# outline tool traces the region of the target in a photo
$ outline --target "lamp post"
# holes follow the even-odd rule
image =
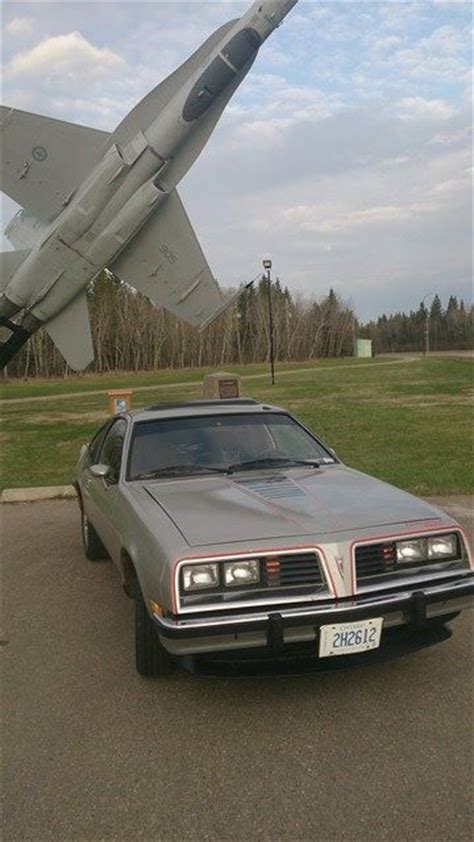
[[[270,357],[271,377],[271,384],[275,385],[274,360],[274,338],[273,317],[272,304],[271,281],[271,275],[272,261],[270,257],[265,257],[262,262],[263,266],[266,271],[267,290],[268,302],[269,334]]]
[[[426,306],[425,322],[424,329],[424,345],[423,356],[426,357],[429,352],[430,342],[430,338],[429,334],[430,326],[429,311]],[[432,291],[423,296],[422,303],[424,305],[427,298],[434,295]]]

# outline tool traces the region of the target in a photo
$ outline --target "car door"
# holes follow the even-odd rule
[[[84,445],[81,449],[80,464],[80,469],[78,479],[80,484],[84,483],[87,477],[87,473],[90,466],[98,464],[99,460],[99,453],[108,430],[110,427],[112,422],[110,418],[98,431],[88,445]]]
[[[94,500],[90,495],[90,489],[93,477],[90,472],[91,466],[98,464],[100,451],[106,435],[112,423],[110,418],[99,430],[88,445],[84,445],[81,451],[78,474],[77,478],[83,507],[88,518],[94,524]]]
[[[124,443],[128,425],[126,419],[120,418],[111,424],[104,437],[94,463],[109,466],[109,474],[104,478],[94,477],[89,470],[86,484],[88,500],[87,507],[88,514],[92,523],[112,558],[118,562],[121,546],[121,539],[118,520],[116,512],[119,498],[119,481],[123,455]]]

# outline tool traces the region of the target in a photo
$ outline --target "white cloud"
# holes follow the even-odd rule
[[[416,202],[404,204],[376,206],[349,212],[326,205],[300,206],[287,209],[284,213],[287,220],[301,226],[304,230],[318,233],[341,232],[363,225],[390,224],[405,222],[421,214],[435,210],[434,204]]]
[[[466,44],[466,40],[469,36],[465,30],[461,30],[450,25],[445,25],[436,29],[428,36],[420,40],[418,45],[419,49],[426,51],[434,51],[447,54],[454,54],[462,52]]]
[[[70,78],[83,82],[102,77],[107,75],[124,65],[123,59],[109,48],[98,48],[91,44],[80,32],[76,31],[63,35],[59,35],[46,38],[30,50],[15,54],[7,66],[5,74],[5,78],[15,78],[33,76],[37,78],[46,77],[67,83]]]
[[[466,27],[442,26],[433,30],[430,35],[425,36],[398,50],[393,54],[392,59],[398,70],[405,78],[449,81],[458,83],[468,70],[470,65],[469,58],[470,54],[471,36],[470,30]]]
[[[471,126],[467,126],[456,131],[450,131],[434,135],[429,142],[431,144],[438,144],[446,146],[461,143],[469,139],[472,133],[472,129]]]
[[[455,112],[452,106],[444,100],[438,99],[428,99],[417,96],[415,97],[406,97],[399,100],[395,105],[395,110],[401,119],[406,120],[447,120],[453,116]]]
[[[33,31],[33,19],[25,17],[14,17],[6,24],[5,29],[6,33],[14,36],[28,34]]]
[[[305,120],[316,120],[327,117],[340,108],[342,104],[340,98],[336,95],[321,91],[315,86],[291,84],[284,77],[273,74],[257,74],[246,80],[245,95],[245,102],[238,105],[239,113],[239,124],[237,131],[246,133],[251,124],[267,122],[279,127],[283,124],[288,125]]]
[[[375,43],[374,41],[373,49],[377,51],[382,52],[398,46],[402,43],[402,39],[400,36],[390,35],[379,38],[376,38]]]
[[[409,156],[405,155],[398,155],[396,156],[387,158],[381,160],[380,165],[383,167],[390,168],[399,167],[407,164],[410,160]]]
[[[418,24],[425,20],[425,12],[428,11],[429,3],[405,2],[383,2],[378,4],[378,12],[380,24],[382,28],[390,30],[407,30],[414,24]]]

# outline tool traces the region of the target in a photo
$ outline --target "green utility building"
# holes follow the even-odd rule
[[[353,353],[354,357],[373,357],[372,348],[372,339],[364,339],[356,338],[354,341],[354,349]]]

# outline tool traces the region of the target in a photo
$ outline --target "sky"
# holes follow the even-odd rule
[[[385,312],[416,309],[423,296],[437,291],[445,302],[451,293],[469,302],[472,296],[472,136],[472,3],[437,0],[418,2],[300,2],[262,47],[255,64],[227,108],[207,146],[178,188],[215,276],[224,287],[247,281],[259,274],[262,257],[271,254],[274,274],[295,293],[321,298],[332,287],[366,320]],[[143,96],[185,60],[213,30],[227,20],[241,15],[250,4],[235,2],[115,2],[3,2],[3,101],[6,105],[111,131]],[[4,226],[18,208],[4,199]]]

